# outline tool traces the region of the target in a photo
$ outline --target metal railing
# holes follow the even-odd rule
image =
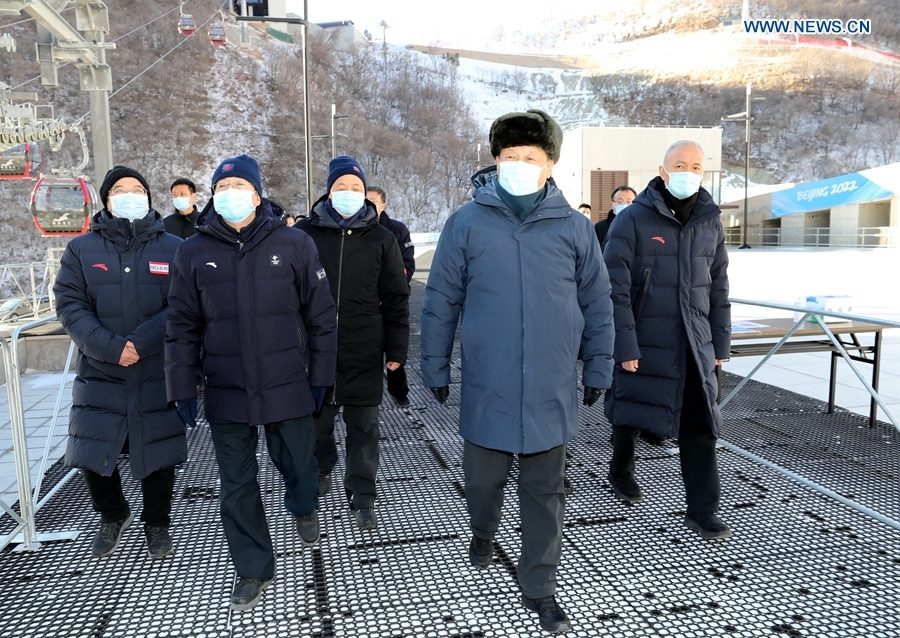
[[[59,267],[59,259],[48,259],[47,261],[0,264],[0,302],[19,301],[19,303],[8,307],[8,311],[4,313],[11,317],[0,316],[0,322],[8,319],[21,320],[27,318],[36,319],[50,313],[55,313],[55,301],[52,290]]]
[[[883,226],[881,227],[860,227],[853,232],[839,232],[827,227],[802,229],[796,233],[786,232],[780,228],[751,228],[748,239],[750,245],[765,246],[845,247],[882,248],[900,247],[900,227]],[[724,228],[726,245],[739,245],[742,241],[742,232],[739,226]]]
[[[74,341],[70,343],[42,456],[38,469],[36,484],[32,487],[31,471],[25,423],[25,413],[21,388],[19,364],[19,342],[27,331],[55,320],[55,315],[30,322],[12,329],[8,337],[0,337],[0,351],[6,376],[8,403],[12,443],[15,462],[19,509],[18,513],[0,498],[0,508],[16,521],[13,530],[0,539],[0,551],[12,542],[20,545],[13,551],[38,551],[42,541],[75,539],[80,532],[74,531],[38,534],[35,524],[35,514],[78,472],[74,469],[68,472],[43,498],[39,498],[51,451],[51,445],[64,395],[66,391],[68,372],[71,366],[75,348]]]
[[[829,340],[835,350],[847,363],[857,378],[882,410],[895,428],[900,432],[900,424],[872,385],[858,369],[844,345],[833,333],[823,318],[824,316],[879,325],[889,328],[900,328],[900,321],[896,321],[866,316],[810,308],[799,305],[731,298],[731,303],[776,309],[793,312],[799,317],[785,334],[742,380],[719,403],[722,408],[743,389],[757,371],[767,363],[795,333],[803,325],[817,325]],[[775,471],[797,482],[900,531],[900,522],[799,474],[781,466],[759,455],[739,447],[720,438],[717,445]]]

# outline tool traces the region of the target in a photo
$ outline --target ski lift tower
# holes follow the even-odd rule
[[[59,12],[73,0],[0,0],[0,16],[26,14],[37,22],[37,57],[40,67],[42,86],[58,87],[58,68],[60,63],[74,62],[79,72],[80,88],[90,94],[91,133],[96,181],[101,181],[113,164],[109,104],[109,94],[112,89],[111,71],[105,59],[106,51],[115,48],[116,44],[104,41],[109,29],[108,9],[101,0],[74,0],[76,23],[75,28],[61,17]]]

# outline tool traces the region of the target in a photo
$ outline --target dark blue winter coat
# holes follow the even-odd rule
[[[153,472],[186,461],[186,442],[183,423],[166,399],[163,348],[171,263],[181,240],[166,233],[162,219],[155,210],[133,224],[102,211],[93,216],[90,233],[71,239],[63,255],[54,288],[58,317],[79,350],[65,459],[66,464],[110,477],[127,436],[132,475],[140,480]],[[127,340],[133,343],[141,359],[127,368],[118,364]]]
[[[613,321],[609,281],[590,222],[571,207],[550,179],[545,198],[522,222],[497,195],[496,169],[476,173],[474,199],[452,214],[443,229],[432,261],[422,318],[422,375],[426,387],[442,387],[450,384],[450,362],[457,322],[462,313],[460,345],[462,373],[460,433],[466,440],[483,447],[517,453],[543,452],[567,442],[578,433],[578,397],[577,356],[583,347],[583,384],[598,388],[609,388],[612,373]]]
[[[677,437],[683,395],[686,357],[693,356],[701,378],[708,411],[708,421],[717,434],[721,419],[716,401],[718,392],[715,371],[715,360],[729,357],[731,323],[727,271],[728,260],[719,209],[706,190],[701,189],[692,213],[684,227],[667,206],[660,191],[662,180],[657,177],[638,196],[633,203],[619,214],[610,229],[604,255],[612,286],[616,332],[615,363],[639,359],[638,372],[627,372],[617,365],[612,387],[606,394],[604,411],[613,425],[639,428],[672,437]]]
[[[315,411],[310,386],[330,386],[334,383],[336,350],[335,308],[326,274],[320,263],[315,244],[308,235],[286,226],[282,217],[276,217],[264,198],[253,222],[238,234],[217,215],[211,200],[198,222],[198,233],[183,243],[175,258],[166,341],[166,369],[169,400],[187,399],[196,395],[197,373],[201,366],[205,381],[205,411],[210,423],[266,424],[307,416]]]

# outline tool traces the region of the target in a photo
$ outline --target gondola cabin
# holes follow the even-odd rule
[[[196,22],[194,18],[191,14],[181,14],[177,26],[179,34],[186,36],[192,35],[196,32],[197,28]]]
[[[40,174],[40,169],[42,162],[42,156],[38,145],[34,143],[26,143],[0,151],[0,180],[13,180],[36,179]]]
[[[215,23],[210,25],[208,31],[208,35],[210,43],[216,46],[222,46],[227,43],[227,39],[224,25],[220,23]]]
[[[34,223],[44,237],[80,235],[89,229],[92,212],[98,207],[99,199],[91,183],[83,178],[58,178],[42,176],[35,185],[31,197],[31,212]]]

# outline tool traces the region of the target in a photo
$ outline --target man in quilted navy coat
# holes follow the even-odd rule
[[[166,376],[169,399],[181,403],[196,397],[197,373],[201,368],[205,379],[205,410],[216,454],[221,482],[220,507],[223,526],[238,577],[231,599],[232,609],[245,610],[254,606],[274,577],[274,552],[260,492],[256,454],[259,425],[263,425],[270,457],[285,480],[284,505],[293,517],[302,543],[311,546],[320,540],[317,506],[317,465],[313,454],[315,437],[312,414],[321,407],[326,388],[334,383],[336,351],[335,310],[327,278],[311,237],[286,226],[282,215],[276,215],[262,194],[262,180],[256,160],[246,154],[224,160],[212,175],[213,198],[201,215],[197,234],[185,241],[176,253],[166,340]]]
[[[163,349],[171,261],[181,240],[166,233],[161,216],[151,208],[150,188],[140,172],[118,165],[107,173],[99,191],[104,208],[93,216],[90,233],[71,239],[62,258],[54,289],[59,320],[79,349],[65,461],[70,466],[80,468],[96,511],[101,514],[101,526],[93,540],[93,555],[100,557],[113,553],[133,516],[123,494],[117,459],[124,452],[129,454],[132,477],[141,480],[144,504],[141,515],[150,555],[162,559],[174,552],[169,527],[176,465],[186,460],[185,426],[166,398]]]
[[[457,324],[461,321],[460,348],[462,362],[459,428],[464,441],[463,463],[466,499],[472,533],[468,559],[476,568],[487,568],[492,564],[493,538],[499,526],[504,490],[514,458],[518,457],[518,492],[523,544],[516,571],[525,607],[538,613],[541,626],[549,632],[566,632],[572,624],[556,601],[556,573],[561,553],[565,501],[564,476],[566,445],[578,432],[577,357],[582,350],[583,404],[591,406],[611,381],[613,334],[609,281],[589,219],[572,208],[549,175],[559,158],[563,131],[549,115],[538,110],[502,115],[491,126],[490,146],[497,164],[474,175],[474,199],[453,213],[442,230],[427,283],[421,330],[423,382],[443,404],[449,393],[451,356]]]
[[[629,207],[622,211],[610,229],[604,256],[610,275],[616,323],[615,370],[613,384],[605,398],[605,412],[612,424],[614,449],[608,479],[616,496],[625,503],[638,503],[643,496],[634,476],[636,436],[642,429],[679,440],[681,466],[687,501],[686,525],[707,539],[724,539],[732,532],[719,517],[720,482],[716,459],[716,439],[721,423],[715,365],[730,356],[730,304],[728,300],[727,256],[719,208],[702,187],[704,153],[694,141],[678,141],[667,150],[659,173]]]

